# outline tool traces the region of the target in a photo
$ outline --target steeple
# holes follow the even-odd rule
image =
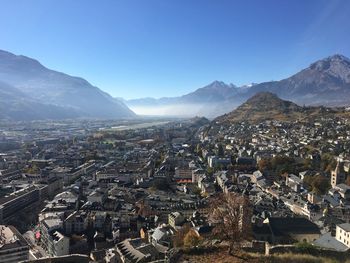
[[[332,187],[334,187],[338,184],[343,183],[345,180],[345,175],[342,171],[341,167],[341,163],[339,159],[337,161],[337,165],[335,169],[331,172],[331,183]]]
[[[340,162],[338,159],[336,167],[334,171],[335,174],[339,175],[340,171]]]

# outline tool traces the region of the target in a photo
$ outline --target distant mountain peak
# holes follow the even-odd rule
[[[213,81],[213,82],[208,85],[226,85],[226,83],[222,81],[216,80]]]
[[[213,81],[213,82],[208,85],[209,86],[216,86],[214,85],[222,86],[233,85],[231,84],[225,83],[224,81],[216,80]]]
[[[188,94],[181,96],[180,99],[181,100],[188,103],[188,102],[193,103],[202,102],[209,103],[214,102],[221,101],[229,97],[234,96],[237,92],[236,88],[237,87],[232,84],[226,84],[224,81],[217,81],[217,80],[213,82]]]
[[[213,82],[209,84],[202,88],[210,89],[209,88],[213,89],[214,88],[234,88],[238,87],[231,83],[230,84],[223,82],[225,81],[220,81],[217,80],[213,81]]]
[[[344,56],[345,55],[336,54],[334,55],[333,55],[317,61],[311,64],[310,67],[312,69],[316,69],[320,71],[326,70],[332,67],[341,65],[346,67],[350,67],[350,59]]]
[[[311,70],[315,70],[321,73],[322,74],[328,74],[328,75],[338,79],[347,83],[350,83],[350,59],[344,56],[339,54],[335,54],[335,55],[327,57],[327,58],[317,61],[316,62],[311,64],[309,68]]]
[[[333,61],[345,61],[350,62],[350,59],[347,57],[341,54],[335,54],[333,55],[328,57],[327,59]]]

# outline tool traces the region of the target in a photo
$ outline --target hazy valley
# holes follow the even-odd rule
[[[292,101],[299,105],[320,105],[334,107],[349,106],[348,98],[350,94],[350,60],[344,56],[336,55],[317,61],[289,78],[278,81],[267,82],[239,87],[219,81],[215,81],[204,87],[182,96],[156,99],[148,98],[125,100],[121,98],[115,98],[81,78],[71,76],[45,68],[37,61],[24,56],[17,56],[5,51],[0,51],[0,101],[2,101],[0,118],[11,120],[60,119],[88,118],[113,119],[134,118],[137,114],[141,116],[156,116],[185,117],[204,116],[208,118],[213,118],[228,113],[259,92],[271,92],[283,99]]]

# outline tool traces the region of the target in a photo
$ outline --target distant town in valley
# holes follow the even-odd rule
[[[211,0],[83,1],[2,0],[0,11],[0,263],[320,263],[350,263],[350,1],[309,0],[305,1],[215,1]]]

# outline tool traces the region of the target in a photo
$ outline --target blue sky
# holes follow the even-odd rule
[[[306,0],[266,0],[262,1],[188,0],[109,0],[21,0],[2,0],[0,4],[0,49],[35,58],[47,67],[73,75],[80,76],[114,96],[128,98],[174,96],[185,94],[216,80],[220,80],[239,85],[285,78],[305,67],[315,60],[337,53],[350,57],[350,1]]]

